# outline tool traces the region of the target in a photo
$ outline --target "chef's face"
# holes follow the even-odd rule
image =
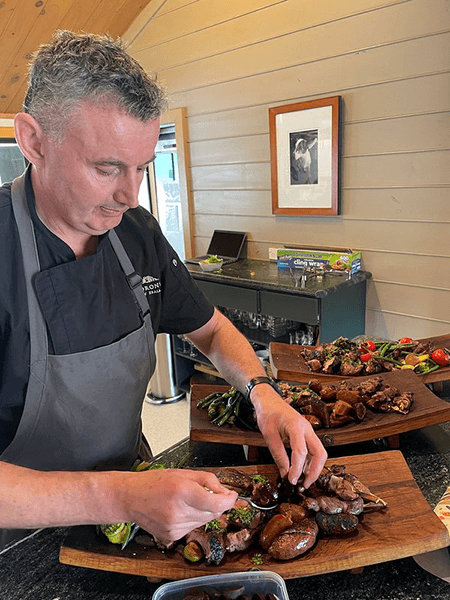
[[[66,129],[63,142],[59,144],[45,136],[43,144],[44,164],[37,172],[36,199],[37,207],[47,219],[62,230],[69,228],[74,232],[91,235],[99,235],[118,225],[125,211],[138,206],[138,192],[147,166],[154,158],[154,151],[159,135],[159,119],[143,122],[114,107],[104,107],[98,104],[84,103]]]

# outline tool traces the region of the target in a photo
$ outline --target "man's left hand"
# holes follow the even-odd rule
[[[321,442],[315,433],[310,423],[288,404],[268,385],[260,384],[251,391],[251,399],[255,409],[258,426],[280,471],[281,476],[288,474],[288,480],[295,485],[304,473],[304,481],[303,485],[306,489],[318,478],[327,458],[327,454]],[[285,446],[287,442],[292,449],[290,463]]]

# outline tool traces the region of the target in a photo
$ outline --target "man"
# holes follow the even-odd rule
[[[145,390],[155,365],[154,338],[157,332],[184,333],[211,360],[229,382],[244,391],[247,385],[261,431],[281,472],[296,482],[304,470],[306,487],[320,474],[327,454],[306,420],[288,406],[268,383],[257,379],[266,374],[247,341],[224,316],[208,303],[165,238],[154,218],[138,205],[138,192],[146,166],[152,162],[159,133],[159,115],[166,102],[162,91],[122,47],[107,36],[79,35],[59,31],[50,44],[41,47],[34,57],[23,112],[15,116],[15,137],[30,166],[22,177],[0,188],[0,235],[4,264],[0,269],[0,319],[3,373],[0,394],[0,527],[15,528],[132,521],[164,541],[173,541],[231,508],[236,495],[223,487],[211,473],[172,469],[136,473],[127,471],[137,457],[146,458],[141,438],[140,417]],[[151,294],[145,295],[140,282],[147,274],[156,282]],[[289,442],[292,449],[290,464],[283,442]]]

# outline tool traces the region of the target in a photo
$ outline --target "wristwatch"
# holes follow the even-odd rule
[[[246,400],[250,400],[250,394],[252,390],[256,385],[264,383],[270,385],[277,393],[281,395],[281,391],[278,385],[273,380],[268,377],[264,376],[259,376],[251,379],[247,384],[244,391],[244,396]]]

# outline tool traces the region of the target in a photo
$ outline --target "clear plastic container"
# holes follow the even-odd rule
[[[211,587],[215,588],[221,592],[231,587],[242,586],[244,589],[243,594],[250,596],[255,593],[270,594],[275,594],[279,600],[289,600],[289,598],[284,580],[280,575],[271,571],[251,571],[247,572],[240,572],[198,577],[167,583],[158,588],[153,595],[152,600],[182,600],[187,591],[194,588],[204,588]]]

